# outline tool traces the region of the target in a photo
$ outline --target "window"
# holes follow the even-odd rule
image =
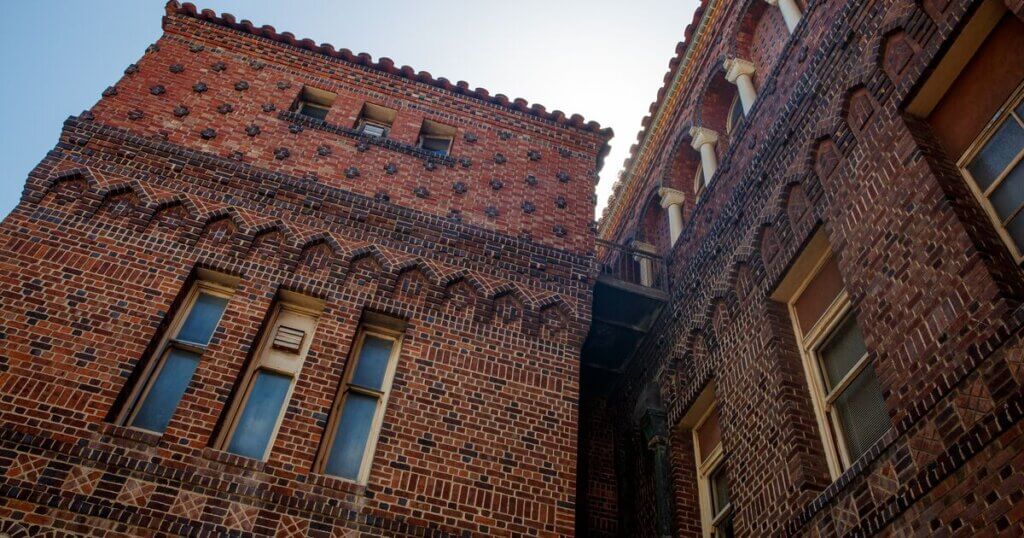
[[[371,463],[400,351],[404,326],[403,322],[368,313],[359,329],[347,366],[341,389],[326,432],[317,468],[323,473],[363,483],[367,481]]]
[[[424,120],[419,134],[418,147],[430,153],[440,156],[444,156],[449,155],[456,131],[454,127],[447,126],[430,120]]]
[[[252,361],[242,378],[234,403],[231,407],[218,445],[228,452],[259,460],[267,459],[283,418],[292,391],[310,345],[322,304],[315,300],[284,291],[274,308],[273,314]]]
[[[699,199],[705,190],[706,184],[703,167],[701,163],[698,164],[694,180],[694,192],[696,195],[695,199]]]
[[[722,433],[719,413],[714,394],[715,389],[712,384],[704,390],[692,407],[680,421],[681,425],[690,429],[694,451],[697,474],[697,486],[703,536],[710,538],[730,538],[734,535],[733,526],[734,511],[731,502],[727,465],[722,446]]]
[[[395,110],[365,102],[356,125],[356,130],[365,135],[376,137],[386,137],[390,129],[397,114]]]
[[[891,424],[883,394],[840,276],[837,263],[828,246],[823,233],[818,232],[780,287],[783,291],[800,349],[831,473],[836,478],[885,434]],[[780,298],[777,291],[773,298]]]
[[[320,120],[325,120],[328,112],[333,103],[338,96],[334,93],[306,86],[303,88],[298,99],[293,107],[294,111],[303,115]]]
[[[727,120],[727,128],[726,130],[727,134],[731,134],[738,126],[744,117],[744,112],[739,92],[736,92],[729,109],[729,114]]]
[[[989,125],[961,158],[958,164],[973,191],[980,201],[1018,263],[1024,262],[1024,165],[1021,161],[1024,156],[1024,84],[1021,84]]]
[[[196,369],[219,323],[232,292],[230,287],[200,280],[190,290],[181,308],[158,347],[153,359],[147,366],[131,398],[121,422],[130,427],[160,433],[165,431],[180,401],[188,387]]]

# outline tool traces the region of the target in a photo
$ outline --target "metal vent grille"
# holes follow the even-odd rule
[[[275,348],[297,353],[301,348],[305,334],[302,330],[282,325],[278,327],[273,342]]]

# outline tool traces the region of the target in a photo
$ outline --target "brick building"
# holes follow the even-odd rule
[[[1024,270],[1024,163],[1024,4],[1016,0],[705,0],[688,28],[601,222],[592,328],[583,355],[577,531],[588,536],[950,535],[1017,536],[1024,534],[1024,337]]]
[[[67,119],[57,145],[30,174],[20,203],[0,226],[0,534],[341,536],[358,533],[396,535],[488,534],[569,535],[574,527],[580,347],[590,323],[594,182],[612,132],[580,118],[421,72],[242,21],[171,1],[163,21],[164,35],[86,113]]]
[[[163,36],[84,114],[67,120],[58,144],[29,176],[21,202],[0,228],[0,533],[14,534],[459,535],[714,536],[917,534],[1016,536],[1024,532],[1024,338],[1024,212],[1024,4],[1017,0],[704,0],[684,37],[600,224],[592,225],[594,181],[612,133],[582,119],[370,58],[185,5],[168,3]]]

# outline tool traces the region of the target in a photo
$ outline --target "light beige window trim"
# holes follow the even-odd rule
[[[733,111],[736,106],[742,107],[742,105],[739,92],[737,91],[727,111],[727,119],[726,134],[731,135],[737,126],[736,122],[734,122],[734,116]],[[745,112],[742,116],[740,117],[745,117]]]
[[[181,308],[166,331],[152,356],[157,359],[149,361],[121,411],[116,423],[140,431],[161,434],[141,427],[131,425],[158,376],[166,363],[166,359],[173,349],[180,349],[202,355],[208,347],[189,342],[177,340],[176,336],[191,312],[199,295],[203,293],[230,300],[234,291],[233,286],[218,283],[208,280],[198,280],[192,286]],[[225,313],[226,307],[217,321],[217,326]]]
[[[826,388],[818,351],[827,340],[832,330],[845,319],[852,306],[846,291],[842,290],[812,327],[805,334],[801,329],[794,305],[821,270],[830,260],[832,256],[831,250],[823,249],[818,260],[799,285],[787,302],[787,307],[791,323],[796,336],[818,426],[825,452],[828,468],[833,479],[838,478],[851,462],[838,419],[832,411],[835,399],[843,392],[839,389],[847,386],[868,363],[867,356],[861,358],[858,362],[837,386],[831,391]]]
[[[1002,183],[1009,174],[1024,158],[1024,148],[1021,149],[1008,165],[985,191],[981,191],[978,184],[968,170],[968,165],[1006,122],[1015,121],[1024,129],[1024,119],[1015,112],[1014,108],[1024,101],[1024,83],[1022,83],[969,147],[957,162],[958,167],[970,189],[984,209],[1003,241],[1007,246],[1016,263],[1024,263],[1024,252],[1016,244],[1006,229],[1006,225],[1024,210],[1024,203],[1020,206],[1005,220],[1000,218],[989,198]]]
[[[271,452],[294,391],[297,379],[313,339],[318,318],[323,307],[315,300],[286,293],[275,303],[273,316],[267,324],[268,329],[263,334],[255,355],[241,381],[244,393],[232,403],[225,426],[218,435],[214,446],[220,450],[227,450],[250,397],[256,376],[262,371],[274,373],[290,377],[290,383],[274,426],[261,459],[265,461]],[[273,347],[273,340],[284,316],[290,314],[294,315],[300,319],[304,318],[305,335],[301,347],[297,353],[276,353]]]
[[[363,321],[359,328],[355,344],[350,352],[341,386],[330,413],[330,419],[326,427],[323,441],[314,466],[316,473],[323,473],[326,466],[328,457],[334,444],[338,426],[345,401],[349,392],[353,392],[377,398],[377,403],[361,461],[358,476],[354,481],[346,477],[331,475],[336,479],[363,485],[367,484],[377,444],[399,359],[404,338],[404,330],[381,324]],[[368,335],[392,341],[392,347],[380,391],[353,385],[351,381],[356,371],[364,343]]]
[[[710,538],[714,537],[722,520],[728,516],[732,510],[731,502],[714,514],[713,501],[714,492],[710,478],[719,468],[725,459],[721,441],[706,455],[701,454],[699,437],[698,433],[715,410],[717,406],[712,400],[692,428],[691,432],[697,468],[698,495],[700,506],[701,523],[704,536]]]

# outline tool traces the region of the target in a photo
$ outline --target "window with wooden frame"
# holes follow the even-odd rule
[[[705,538],[731,538],[734,534],[733,524],[734,510],[730,495],[727,464],[722,445],[722,432],[719,411],[715,398],[715,385],[713,381],[704,389],[679,422],[680,427],[689,431],[692,438],[697,481],[697,488],[702,534]]]
[[[397,115],[397,111],[392,109],[370,103],[364,103],[355,127],[357,131],[364,135],[382,138],[386,137]]]
[[[889,430],[891,422],[881,388],[833,255],[822,232],[818,232],[772,297],[786,302],[798,343],[831,474],[835,479]]]
[[[927,121],[936,140],[957,165],[970,191],[988,217],[1016,263],[1024,263],[1024,165],[1020,164],[1024,156],[1024,22],[1007,8],[1002,0],[982,0],[964,24],[907,106],[906,112]]]
[[[118,422],[129,427],[157,433],[164,432],[189,385],[202,356],[210,342],[233,292],[233,287],[237,280],[210,273],[201,272],[201,279],[191,286],[176,315],[136,383]]]
[[[738,90],[734,96],[729,109],[727,120],[726,134],[732,134],[745,117],[741,99]]]
[[[695,200],[700,198],[704,191],[706,187],[706,182],[702,163],[698,163],[696,173],[694,179],[694,186]]]
[[[263,461],[268,457],[287,409],[287,405],[311,343],[318,319],[323,307],[321,301],[289,292],[282,292],[274,307],[256,352],[241,379],[234,400],[227,413],[223,428],[216,442],[217,447],[230,453]]]
[[[402,321],[368,312],[361,323],[356,336],[336,402],[327,426],[315,469],[319,472],[364,484],[367,482],[393,379],[400,353],[405,325]]]
[[[445,156],[450,153],[456,131],[454,127],[449,126],[438,123],[431,120],[424,120],[419,134],[418,147],[430,153],[441,156]]]
[[[293,107],[293,111],[306,116],[320,120],[325,120],[329,110],[337,98],[337,94],[307,86],[302,89],[299,97]]]
[[[1024,83],[1023,82],[957,163],[971,189],[984,208],[1018,264],[1024,261],[1024,162]]]

